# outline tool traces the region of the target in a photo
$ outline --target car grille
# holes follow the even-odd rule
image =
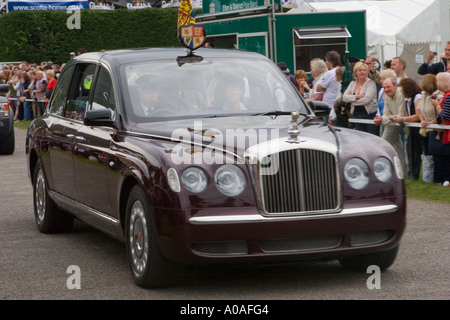
[[[335,156],[330,153],[322,151],[307,149],[293,149],[270,155],[273,162],[274,155],[278,155],[278,171],[274,174],[261,175],[259,182],[259,190],[261,194],[262,201],[261,205],[263,210],[268,214],[289,213],[313,213],[319,211],[330,211],[337,210],[339,206],[339,182],[337,172],[337,162]],[[265,160],[260,163],[268,163]]]

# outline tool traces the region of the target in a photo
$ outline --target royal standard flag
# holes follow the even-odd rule
[[[191,5],[191,0],[180,0],[180,3],[178,13],[177,30],[179,30],[179,27],[185,25],[191,24],[195,24],[195,16],[193,10],[192,3]]]

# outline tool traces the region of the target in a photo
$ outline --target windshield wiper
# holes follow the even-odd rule
[[[261,113],[252,114],[254,115],[261,116],[272,116],[276,117],[282,115],[289,115],[293,112],[291,111],[287,111],[274,110],[270,111]],[[300,115],[305,116],[305,117],[310,116],[301,112]]]
[[[292,113],[288,111],[273,110],[271,111],[260,113],[253,114],[253,115],[264,116],[271,116],[288,115]]]

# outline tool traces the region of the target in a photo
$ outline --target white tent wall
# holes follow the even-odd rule
[[[446,40],[442,40],[441,36],[443,27],[441,23],[442,1],[448,5],[448,0],[402,0],[380,1],[307,1],[307,6],[300,0],[297,8],[292,9],[287,13],[314,12],[340,11],[344,12],[365,10],[367,19],[367,55],[377,57],[382,63],[395,57],[400,56],[406,60],[407,66],[406,74],[417,81],[421,80],[416,71],[429,50],[441,52]],[[446,8],[447,15],[450,9]]]

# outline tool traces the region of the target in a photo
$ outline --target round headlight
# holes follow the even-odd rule
[[[185,169],[181,177],[181,180],[186,189],[194,193],[199,193],[205,190],[207,186],[208,182],[207,173],[203,169],[196,167],[190,167]]]
[[[392,166],[391,162],[386,158],[384,157],[380,157],[375,160],[374,165],[374,173],[375,175],[378,179],[379,180],[383,182],[387,182],[391,178],[393,173]]]
[[[215,183],[220,192],[221,192],[225,195],[230,196],[235,196],[240,194],[246,187],[246,179],[244,174],[240,168],[236,166],[232,165],[223,165],[216,171],[215,176]]]
[[[369,169],[367,164],[363,160],[356,158],[354,158],[349,160],[346,164],[344,168],[344,174],[345,178],[352,188],[359,190],[363,188],[368,184],[369,180]]]

